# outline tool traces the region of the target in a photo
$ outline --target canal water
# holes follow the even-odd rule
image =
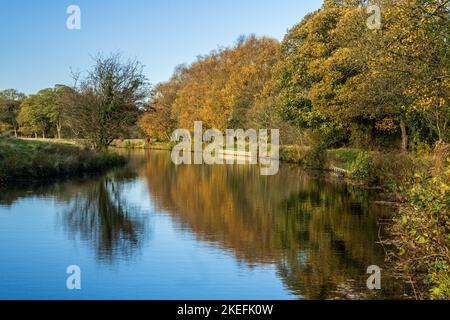
[[[392,209],[376,204],[377,195],[345,184],[337,178],[316,176],[293,165],[283,164],[276,176],[261,176],[258,166],[210,166],[204,165],[174,166],[167,151],[123,151],[130,159],[128,166],[99,175],[74,179],[69,181],[10,186],[0,192],[0,299],[374,299],[399,298],[401,294],[395,281],[389,278],[384,249],[379,243],[380,222],[392,215]],[[372,291],[367,289],[367,267],[376,265],[382,268],[382,290]],[[79,265],[81,290],[68,290],[67,285],[67,267]]]

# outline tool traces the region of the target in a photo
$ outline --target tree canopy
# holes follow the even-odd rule
[[[20,105],[23,100],[26,97],[25,94],[21,93],[14,89],[8,89],[0,92],[0,125],[6,126],[6,129],[12,129],[16,137],[18,136],[19,124],[17,120],[20,110]]]
[[[97,57],[94,66],[83,79],[78,79],[75,87],[67,90],[66,101],[67,114],[70,120],[69,125],[76,137],[86,139],[93,148],[99,150],[106,148],[116,139],[125,136],[129,130],[137,121],[139,112],[146,106],[149,86],[147,79],[143,74],[143,67],[138,61],[132,60],[124,61],[118,53],[106,57],[102,56]]]
[[[233,46],[218,49],[198,58],[194,63],[177,67],[172,77],[151,90],[140,63],[133,60],[125,61],[118,55],[97,58],[91,71],[73,87],[63,86],[43,90],[27,98],[13,89],[0,92],[0,128],[28,135],[37,134],[61,137],[62,131],[73,136],[88,140],[94,148],[101,149],[108,146],[114,139],[128,137],[138,124],[145,133],[161,140],[169,140],[172,132],[177,128],[192,129],[194,121],[203,121],[204,127],[220,129],[277,128],[281,130],[281,138],[284,143],[307,143],[328,146],[349,145],[366,148],[395,146],[404,150],[433,144],[438,141],[449,142],[450,108],[448,102],[450,93],[449,66],[449,0],[326,0],[320,9],[307,15],[286,34],[282,42],[267,37],[241,36]],[[367,5],[379,5],[382,14],[379,29],[369,28]]]
[[[280,93],[280,111],[285,119],[299,126],[316,130],[329,143],[355,143],[372,144],[374,138],[386,138],[400,132],[403,150],[408,147],[408,134],[414,134],[414,142],[443,140],[448,141],[449,108],[448,104],[449,90],[448,8],[445,1],[402,0],[398,1],[379,1],[384,16],[381,30],[370,30],[366,26],[367,14],[360,2],[326,1],[323,9],[309,15],[286,35],[281,47],[280,58],[276,66],[275,80]]]
[[[198,61],[187,67],[178,68],[170,81],[158,85],[153,93],[150,106],[150,112],[141,121],[141,125],[146,132],[158,136],[167,136],[167,134],[174,125],[181,128],[192,129],[194,121],[203,121],[205,127],[221,129],[246,126],[248,112],[257,100],[264,95],[266,88],[272,77],[272,67],[275,63],[279,44],[275,39],[250,37],[241,37],[233,47],[220,49],[198,59]]]

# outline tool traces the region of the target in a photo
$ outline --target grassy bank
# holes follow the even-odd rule
[[[354,184],[362,186],[379,187],[391,192],[397,191],[398,187],[405,183],[404,179],[409,179],[412,171],[416,170],[418,159],[417,155],[396,152],[382,151],[369,151],[353,148],[325,149],[319,146],[310,148],[298,146],[282,146],[280,149],[280,159],[287,162],[296,163],[308,168],[335,172]]]
[[[125,163],[125,159],[117,154],[108,152],[100,153],[96,153],[90,150],[86,150],[80,146],[72,143],[29,140],[13,139],[0,139],[0,183],[5,183],[16,180],[34,180],[54,178],[58,177],[75,175],[88,172],[94,172]]]
[[[111,147],[117,148],[136,149],[143,149],[164,150],[171,150],[171,143],[157,142],[148,143],[143,140],[145,139],[127,139],[125,140],[114,140],[112,144],[111,143]]]

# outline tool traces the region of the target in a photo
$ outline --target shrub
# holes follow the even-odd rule
[[[374,174],[378,184],[391,191],[398,191],[399,187],[402,186],[409,185],[417,168],[417,162],[412,155],[406,153],[392,152],[374,152],[373,154],[375,168],[374,170]]]
[[[309,150],[305,157],[305,165],[310,168],[315,169],[324,169],[326,166],[326,156],[327,152],[326,147],[324,144],[317,144]]]
[[[173,149],[177,144],[178,143],[174,141],[170,141],[168,144],[168,147],[171,152]]]
[[[299,146],[281,146],[280,149],[280,159],[283,161],[293,163],[302,163],[305,159],[306,149]]]
[[[368,152],[360,152],[357,157],[355,161],[351,164],[350,171],[351,177],[357,180],[368,183],[373,183],[376,179],[374,174],[375,170],[374,161],[372,155]]]
[[[421,174],[416,176],[416,181],[407,193],[407,203],[394,220],[393,233],[397,240],[395,243],[399,258],[396,264],[400,272],[408,277],[412,277],[418,285],[418,289],[426,298],[439,299],[450,299],[450,159],[447,159],[447,166],[443,171],[433,176]]]
[[[446,144],[442,142],[438,142],[434,150],[432,158],[433,158],[434,168],[433,167],[434,172],[440,172],[444,171],[446,165],[447,165],[450,158],[450,144]]]

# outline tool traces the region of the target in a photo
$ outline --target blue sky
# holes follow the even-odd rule
[[[265,35],[281,40],[288,29],[300,21],[304,15],[321,7],[322,0],[126,0],[38,0],[0,0],[0,89],[15,88],[26,93],[32,93],[58,83],[71,84],[70,70],[81,71],[88,69],[92,64],[92,57],[99,53],[121,52],[124,56],[138,59],[146,66],[144,71],[152,84],[168,79],[178,64],[194,62],[198,55],[206,54],[220,46],[230,46],[241,35],[254,33],[259,36]],[[74,4],[81,8],[81,30],[71,30],[66,29],[67,7]]]

